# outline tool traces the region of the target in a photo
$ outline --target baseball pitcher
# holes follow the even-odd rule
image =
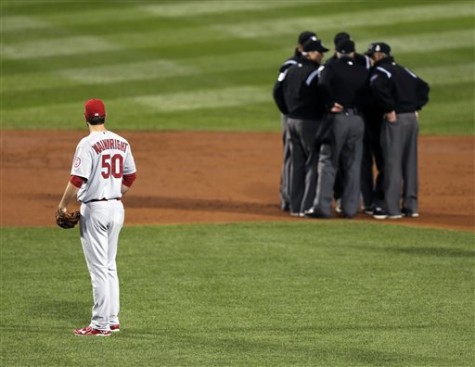
[[[74,330],[74,334],[80,336],[108,336],[120,330],[118,314],[120,309],[119,296],[119,282],[117,273],[116,262],[119,234],[124,222],[124,207],[121,200],[122,195],[126,193],[136,178],[136,167],[129,143],[126,139],[106,129],[104,124],[106,115],[104,103],[98,99],[90,99],[85,104],[85,116],[90,134],[82,139],[77,146],[73,161],[70,178],[56,213],[57,223],[63,228],[71,228],[71,225],[63,226],[64,220],[57,219],[66,216],[77,218],[74,214],[68,214],[67,207],[76,195],[81,204],[79,217],[81,242],[93,288],[93,301],[92,318],[89,326]]]

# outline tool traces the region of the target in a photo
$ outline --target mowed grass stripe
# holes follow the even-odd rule
[[[297,28],[284,24],[280,24],[279,20],[274,19],[268,22],[272,32],[266,31],[266,26],[261,20],[254,25],[246,23],[244,25],[229,23],[225,25],[214,25],[210,23],[204,25],[197,20],[191,23],[181,23],[182,28],[175,29],[172,33],[155,30],[160,26],[151,22],[154,30],[135,32],[133,28],[126,28],[112,27],[114,33],[105,35],[104,42],[123,43],[145,47],[149,45],[159,45],[163,46],[172,45],[178,42],[183,45],[197,41],[196,35],[208,40],[218,40],[223,39],[223,33],[229,37],[229,32],[236,38],[248,37],[246,32],[250,32],[253,28],[257,28],[254,38],[268,37],[281,35],[281,31],[289,32],[289,28]],[[317,23],[319,30],[327,31],[333,27],[342,28],[340,24],[344,23],[346,28],[361,26],[367,27],[372,26],[376,28],[380,23],[386,26],[390,23],[389,19],[395,22],[402,21],[406,22],[410,21],[415,22],[426,19],[436,21],[438,17],[447,19],[466,16],[470,7],[466,2],[451,6],[441,5],[400,8],[396,9],[370,10],[369,13],[373,16],[366,15],[362,18],[355,15],[354,20],[360,23],[343,22],[340,18],[346,15],[330,15],[321,21],[318,17],[309,19],[308,24],[300,18],[285,18],[286,22],[294,21],[300,30],[306,27],[313,30]],[[51,41],[50,53],[59,46],[69,44],[66,36],[64,41],[49,40],[21,43],[18,48],[30,50],[40,41],[38,56],[42,56],[42,43],[47,46]],[[32,54],[32,52],[15,50],[15,45],[3,39],[6,44],[6,56],[13,58],[19,58],[23,53]],[[62,32],[60,27],[56,37],[61,38],[69,32]],[[105,24],[97,14],[95,18],[98,23]],[[388,16],[392,10],[396,13]],[[87,32],[91,32],[91,28],[87,28]],[[86,16],[82,19],[92,19]],[[300,31],[296,29],[293,34]],[[364,41],[366,43],[375,39]],[[234,3],[239,6],[239,1]],[[124,29],[130,29],[126,33]]]
[[[96,83],[155,78],[159,79],[177,76],[211,74],[217,74],[222,72],[250,70],[260,68],[265,68],[269,63],[269,51],[250,51],[233,54],[221,54],[210,56],[181,59],[174,62],[166,60],[157,60],[145,62],[110,65],[92,68],[58,70],[57,74],[71,79],[76,80],[80,83]],[[286,51],[286,49],[272,51],[275,53]],[[234,62],[229,62],[231,57]]]
[[[199,57],[189,58],[176,62],[164,60],[155,60],[146,62],[121,64],[128,52],[112,51],[110,57],[99,57],[106,62],[105,66],[63,70],[59,65],[68,64],[68,60],[75,61],[75,55],[63,56],[63,60],[45,60],[44,66],[56,71],[55,74],[76,80],[81,83],[113,82],[119,80],[131,80],[154,77],[181,75],[190,75],[201,72],[250,69],[255,65],[260,66],[268,64],[271,59],[277,68],[277,60],[284,57],[272,56],[278,54],[287,55],[287,50],[278,49],[271,51],[251,51],[232,54],[222,53],[208,57]],[[395,50],[397,57],[410,57],[411,51],[426,52],[430,51],[434,54],[447,49],[460,49],[461,45],[469,45],[471,40],[471,32],[466,31],[440,32],[436,42],[429,41],[434,35],[415,38],[414,36],[389,39]],[[98,38],[93,40],[82,38],[82,43],[88,43],[89,49],[99,51],[99,55],[106,55],[104,51],[104,44]],[[63,54],[69,54],[81,51],[82,58],[88,58],[78,44],[70,48],[66,48],[59,51],[51,51],[48,46],[44,49],[43,53],[59,52]],[[462,61],[458,58],[447,61],[450,70],[451,65]],[[15,79],[11,90],[22,89]],[[21,57],[34,53],[34,51],[23,49],[24,53]],[[431,59],[429,57],[417,57],[415,61]],[[111,65],[111,59],[118,62],[118,65]],[[8,75],[4,77],[8,87]],[[234,62],[229,62],[230,56]],[[451,42],[452,38],[458,41]],[[468,54],[472,49],[467,49]],[[141,54],[136,57],[141,59]],[[115,48],[111,44],[109,48]]]
[[[465,134],[475,135],[475,126],[474,122],[475,108],[473,102],[474,90],[472,86],[471,93],[471,97],[464,100],[447,100],[431,101],[429,106],[423,109],[420,115],[420,121],[419,125],[421,134],[450,135],[467,135]]]
[[[55,26],[43,18],[35,16],[19,15],[10,16],[2,14],[0,32],[2,38],[9,32],[16,33],[20,31],[27,31],[38,30],[42,29],[55,27]]]
[[[213,32],[207,27],[198,27],[174,32],[173,36],[166,35],[163,31],[149,32],[131,32],[118,35],[101,37],[97,36],[74,36],[55,39],[41,40],[12,43],[2,43],[2,59],[22,59],[79,54],[126,49],[141,49],[154,46],[157,53],[161,50],[166,54],[176,50],[179,55],[188,54],[190,49],[201,50],[198,46],[200,43],[204,45],[219,41],[232,45],[229,35],[225,35],[221,32]],[[384,36],[377,32],[378,36],[358,39],[358,45],[365,47],[371,42],[378,40],[383,37],[385,42],[389,43],[395,51],[401,52],[446,50],[474,44],[473,29],[452,30],[433,32],[416,35],[412,34],[402,36],[398,35]],[[200,48],[209,52],[216,52],[220,51],[218,47],[212,48]],[[240,42],[236,41],[234,48],[238,49]],[[275,39],[271,42],[278,46],[279,41]],[[329,41],[327,46],[332,47]],[[234,34],[233,37],[240,38]],[[191,30],[193,34],[189,35]]]
[[[473,77],[470,73],[473,60],[473,28],[468,20],[471,12],[463,12],[471,7],[464,2],[397,6],[388,7],[388,1],[379,8],[365,3],[352,4],[349,8],[339,3],[313,5],[303,1],[294,6],[247,11],[226,11],[220,12],[201,10],[194,16],[161,17],[129,4],[116,7],[103,4],[95,11],[71,2],[54,7],[47,3],[41,8],[32,3],[34,18],[51,24],[53,28],[43,29],[44,25],[38,25],[40,31],[7,32],[7,37],[2,37],[2,92],[4,96],[2,101],[3,123],[13,127],[24,118],[26,125],[33,126],[48,115],[45,110],[60,106],[70,106],[91,97],[91,91],[107,101],[129,103],[135,98],[144,100],[143,109],[148,118],[162,120],[177,118],[176,122],[167,122],[168,126],[191,128],[189,117],[195,110],[216,121],[203,122],[200,118],[196,128],[220,126],[223,118],[228,120],[227,128],[239,130],[244,126],[252,126],[252,130],[272,126],[269,122],[271,115],[279,116],[270,95],[280,62],[291,55],[296,34],[301,28],[291,34],[261,32],[258,37],[236,36],[214,28],[225,24],[230,27],[286,20],[298,22],[312,13],[312,9],[321,10],[313,21],[323,18],[323,14],[336,21],[344,17],[351,22],[360,14],[371,8],[368,14],[380,20],[392,10],[402,17],[395,23],[396,15],[385,25],[358,20],[357,28],[348,29],[357,42],[357,48],[361,53],[370,41],[383,40],[391,44],[396,60],[413,70],[432,85],[430,109],[434,103],[462,101],[462,105],[470,103],[473,98]],[[247,103],[236,97],[236,106],[228,106],[229,111],[219,105],[210,105],[215,100],[219,89],[224,89],[223,104],[229,104],[234,89],[254,88],[267,92],[267,99],[256,98],[255,103]],[[316,21],[311,27],[331,46],[335,28],[325,28]],[[6,18],[14,17],[9,28],[18,28],[19,16],[31,16],[23,13],[24,7],[10,6]],[[240,109],[246,109],[246,118],[253,118],[252,123],[241,123],[236,119],[217,115],[239,114]],[[81,25],[80,17],[73,21],[73,8],[90,15]],[[74,44],[77,39],[90,40],[90,48]],[[195,104],[192,93],[211,91],[209,95],[205,93]],[[466,108],[453,114],[456,121],[465,115]],[[424,10],[428,13],[420,18],[407,14]],[[449,130],[468,128],[470,119],[462,126],[451,126]],[[434,116],[439,126],[448,125],[438,116]],[[152,126],[147,122],[138,121],[136,127]],[[70,23],[60,17],[69,13]],[[185,2],[171,4],[182,8]],[[66,112],[66,116],[75,118],[76,114]],[[110,21],[117,14],[118,24]],[[417,24],[422,25],[423,31],[418,31]],[[125,116],[117,122],[122,126]],[[237,7],[238,1],[229,7]],[[337,21],[334,26],[342,27]],[[165,4],[146,4],[152,6]],[[132,26],[136,18],[136,27]]]
[[[247,86],[236,86],[236,87],[209,89],[199,89],[187,92],[137,96],[133,95],[128,98],[109,98],[107,99],[110,112],[108,116],[114,116],[119,119],[123,113],[128,114],[130,104],[138,105],[137,104],[147,108],[142,108],[143,113],[152,112],[168,112],[189,110],[208,109],[227,107],[235,107],[243,105],[256,104],[266,102],[270,104],[271,100],[269,98],[270,91],[267,87]],[[79,111],[83,108],[82,103],[58,103],[51,100],[51,103],[40,107],[25,107],[15,110],[11,110],[5,115],[6,121],[13,121],[19,123],[22,121],[27,124],[32,121],[36,121],[39,119],[48,119],[53,125],[57,117],[51,116],[51,110],[54,106],[54,115],[61,119],[75,111]],[[134,109],[131,114],[137,114]],[[82,113],[76,113],[78,117]]]
[[[102,66],[91,66],[83,68],[51,68],[51,72],[14,74],[1,77],[4,88],[10,91],[23,91],[54,88],[78,84],[95,84],[114,83],[126,81],[155,79],[160,83],[162,79],[168,79],[179,76],[204,76],[206,80],[213,74],[233,71],[238,72],[260,68],[265,68],[269,61],[269,51],[250,51],[232,55],[234,62],[229,62],[229,55],[223,55],[191,58],[178,60],[164,59],[156,59],[148,61],[121,63],[124,59],[120,57],[110,57],[118,63],[111,62]],[[277,72],[281,57],[276,56],[274,63],[275,72]],[[286,49],[282,49],[281,53],[285,55]]]
[[[270,90],[265,86],[248,85],[230,88],[221,88],[155,95],[131,96],[127,98],[113,97],[107,98],[109,120],[114,128],[148,130],[206,130],[233,131],[237,130],[260,131],[278,131],[280,127],[277,111],[270,97]],[[444,91],[444,96],[431,96],[431,105],[423,109],[421,116],[421,134],[429,133],[440,134],[444,133],[459,134],[466,132],[473,132],[473,86],[471,95],[459,90],[459,85],[438,85],[439,91]],[[48,121],[48,125],[41,124],[39,128],[69,129],[75,127],[74,123],[66,124],[64,116],[71,116],[70,121],[81,119],[83,111],[82,101],[92,96],[85,94],[81,102],[59,103],[53,101],[49,104],[40,107],[24,108],[10,110],[4,114],[3,128],[23,127],[36,127],[40,121]],[[130,105],[141,106],[139,116],[135,108],[130,110]],[[56,114],[50,113],[53,108]]]
[[[182,63],[158,59],[160,60],[122,64],[110,64],[102,66],[89,68],[58,70],[55,74],[82,84],[111,83],[123,81],[142,80],[150,79],[154,78],[158,79],[167,78],[178,76],[198,74],[200,71],[191,64],[185,65]]]
[[[402,20],[396,24],[391,24],[375,26],[364,26],[352,27],[347,30],[352,36],[357,45],[361,43],[359,39],[368,39],[378,37],[378,40],[383,40],[384,38],[393,36],[396,34],[401,36],[410,35],[415,35],[418,37],[427,33],[432,33],[436,30],[443,32],[459,30],[468,30],[473,28],[474,19],[474,15],[467,15],[454,18],[436,19],[429,19],[422,21],[408,21]],[[324,30],[322,36],[332,41],[334,33]]]
[[[135,6],[120,6],[119,2],[114,3],[119,6],[112,8],[98,9],[94,7],[88,11],[84,10],[85,6],[75,10],[74,12],[63,7],[59,8],[62,11],[54,12],[45,11],[44,13],[34,12],[36,15],[19,15],[13,14],[9,16],[7,11],[2,18],[4,22],[1,32],[7,36],[15,37],[15,35],[10,33],[28,30],[44,30],[49,28],[68,29],[80,24],[85,25],[83,29],[87,29],[97,24],[113,22],[138,21],[152,17],[156,19],[156,16],[147,13]],[[116,27],[111,27],[111,29],[116,29]],[[57,37],[62,36],[59,33]],[[64,1],[61,5],[65,5]]]
[[[451,49],[447,52],[440,52],[439,50],[431,51],[411,52],[407,53],[403,52],[394,53],[395,60],[407,67],[414,69],[416,72],[421,69],[441,66],[445,66],[450,71],[453,67],[457,68],[459,64],[473,63],[474,59],[473,55],[474,49],[470,44],[460,47]]]
[[[133,5],[125,3],[114,3],[119,6],[98,8],[95,5],[88,10],[86,5],[78,7],[73,5],[64,7],[68,2],[62,1],[63,7],[54,12],[48,11],[48,2],[45,2],[41,9],[35,10],[33,6],[28,14],[21,14],[23,9],[8,8],[4,9],[2,33],[10,33],[26,30],[51,28],[65,26],[81,26],[89,28],[96,25],[100,27],[101,23],[114,22],[112,29],[121,29],[121,23],[146,22],[160,26],[160,22],[169,23],[166,18],[179,18],[174,24],[186,24],[181,19],[193,18],[193,23],[197,23],[201,16],[210,14],[214,16],[232,13],[233,19],[248,19],[250,15],[257,13],[260,17],[262,12],[279,9],[295,8],[301,5],[309,5],[306,1],[294,1],[290,2],[276,1],[249,1],[245,0],[220,2],[212,0],[198,1],[152,4],[141,4]],[[34,5],[41,2],[37,1],[30,4]],[[34,17],[30,13],[35,13]]]
[[[121,50],[109,51],[95,51],[91,54],[87,52],[70,55],[59,55],[39,58],[23,59],[14,59],[2,58],[2,67],[3,75],[25,74],[30,72],[53,71],[64,69],[97,67],[112,64],[116,64],[162,60],[168,60],[172,62],[189,62],[191,59],[216,56],[217,57],[228,55],[231,57],[236,54],[265,51],[269,52],[268,58],[272,60],[272,56],[280,51],[285,55],[293,51],[287,47],[283,49],[282,45],[263,44],[255,40],[246,40],[224,39],[220,41],[212,41],[202,38],[193,45],[183,46],[178,43],[164,48],[159,45],[136,48],[131,49],[132,45],[125,45]],[[280,64],[282,55],[275,62]],[[232,64],[233,59],[229,58],[228,63]]]
[[[475,40],[473,33],[473,29],[465,29],[467,30],[444,31],[420,34],[416,36],[414,34],[401,36],[393,35],[389,37],[385,37],[384,41],[390,45],[393,53],[396,55],[401,52],[419,52],[448,51],[462,47],[468,47],[473,48]],[[363,42],[368,44],[375,41],[375,38],[363,40]]]
[[[209,64],[208,70],[195,70],[182,68],[182,75],[170,76],[165,75],[155,78],[145,78],[144,74],[139,71],[135,72],[133,66],[129,68],[132,76],[127,77],[127,67],[124,66],[124,72],[120,74],[121,67],[115,68],[118,73],[106,74],[104,82],[98,73],[87,76],[87,69],[82,71],[85,78],[84,82],[73,83],[69,80],[63,84],[65,75],[59,74],[57,79],[53,85],[41,84],[46,77],[39,75],[39,79],[26,77],[6,79],[3,85],[14,84],[20,81],[24,83],[36,83],[36,87],[30,88],[24,87],[16,90],[12,88],[4,98],[2,107],[6,110],[14,110],[21,108],[33,107],[37,105],[45,106],[50,103],[55,104],[73,101],[90,92],[91,86],[95,86],[95,93],[111,98],[129,97],[151,95],[164,95],[183,92],[186,85],[186,93],[191,92],[199,93],[203,89],[227,88],[234,86],[265,86],[269,92],[268,101],[272,103],[271,91],[275,78],[277,67],[271,69],[265,64],[255,66],[242,69],[228,69],[223,63],[223,70],[213,70],[213,64]],[[473,96],[473,73],[471,64],[457,64],[443,72],[443,66],[439,66],[434,70],[430,68],[412,68],[433,86],[432,100],[441,100],[445,101],[458,100],[470,100]],[[38,93],[41,89],[42,100],[38,100],[34,98]],[[77,83],[83,83],[82,87]],[[95,76],[98,80],[94,81]],[[450,89],[450,93],[446,93]]]
[[[84,96],[90,95],[92,90],[94,94],[102,96],[107,99],[139,96],[189,92],[197,92],[208,89],[215,89],[239,86],[265,86],[269,91],[269,101],[272,102],[272,86],[275,79],[275,71],[271,75],[265,72],[269,69],[265,67],[255,68],[242,73],[231,71],[205,73],[187,76],[179,76],[167,78],[160,83],[160,79],[134,80],[112,83],[87,84],[50,88],[41,90],[41,98],[38,98],[38,89],[9,92],[2,101],[2,108],[6,110],[39,106],[44,106],[50,103],[66,103],[76,101]]]
[[[229,35],[216,32],[204,26],[202,27],[192,27],[175,31],[171,35],[161,30],[150,32],[130,32],[105,36],[83,36],[73,35],[69,37],[41,40],[10,43],[2,43],[4,51],[0,57],[5,60],[28,59],[69,55],[75,55],[92,58],[88,53],[93,52],[95,57],[100,57],[101,52],[113,50],[128,50],[128,52],[145,52],[150,51],[157,55],[179,57],[186,57],[216,53],[229,49],[240,50],[243,46],[254,44],[256,48],[261,43],[251,40],[233,40]]]
[[[237,87],[223,88],[212,90],[205,90],[164,95],[136,97],[132,97],[132,101],[140,105],[144,105],[157,112],[168,112],[189,110],[208,109],[227,107],[234,107],[256,103],[269,102],[269,90],[266,88],[262,88],[251,86]]]
[[[52,12],[48,11],[48,1],[39,9],[33,10],[25,14],[16,14],[14,10],[4,10],[4,23],[3,32],[19,31],[23,27],[27,29],[60,26],[71,26],[82,25],[88,28],[110,22],[114,22],[112,29],[121,29],[121,22],[139,21],[144,23],[153,22],[160,27],[162,21],[167,24],[169,20],[163,18],[176,18],[175,25],[193,24],[197,25],[204,19],[208,25],[224,26],[218,22],[221,16],[232,15],[232,23],[243,23],[243,27],[249,30],[258,26],[248,21],[254,18],[266,28],[266,24],[276,22],[284,27],[279,32],[287,31],[289,24],[281,22],[283,18],[290,18],[288,22],[300,23],[300,27],[314,29],[316,24],[321,31],[335,26],[332,21],[341,21],[343,16],[339,7],[330,3],[312,4],[307,1],[294,1],[290,2],[276,1],[232,1],[220,2],[207,0],[198,2],[194,1],[175,3],[139,5],[135,6],[125,3],[117,3],[113,6],[101,7],[89,10],[84,6],[77,6],[73,3],[62,2],[63,7]],[[380,4],[377,10],[371,3],[359,3],[357,7],[361,10],[354,12],[353,20],[344,19],[345,27],[352,27],[370,25],[382,26],[402,22],[435,19],[451,18],[473,14],[473,9],[468,2],[452,2],[447,4],[391,6],[391,2]],[[303,13],[308,14],[309,9],[315,9],[316,13],[313,18],[297,16]],[[244,35],[231,29],[233,33]],[[348,4],[348,9],[352,8],[352,4]],[[23,18],[29,22],[22,23]],[[268,19],[261,21],[264,16]],[[337,23],[340,28],[342,23]],[[36,17],[31,16],[34,12]]]
[[[269,79],[274,78],[281,61],[291,54],[286,48],[221,54],[211,56],[176,59],[172,58],[164,59],[154,59],[152,55],[137,54],[133,57],[127,52],[118,52],[102,53],[99,62],[90,63],[89,67],[64,67],[78,61],[76,56],[66,56],[61,58],[45,59],[36,64],[36,69],[46,69],[52,72],[31,72],[35,70],[30,68],[27,73],[10,73],[10,66],[6,66],[4,61],[4,71],[9,70],[1,76],[3,88],[9,92],[56,88],[62,88],[79,84],[90,85],[128,81],[156,79],[158,81],[178,76],[189,76],[234,71],[240,72],[257,68],[268,68],[267,74]],[[445,53],[438,50],[430,52],[398,52],[396,56],[397,61],[409,66],[421,76],[434,84],[445,84],[456,83],[473,79],[474,64],[471,58],[472,48],[458,48]],[[14,63],[17,68],[19,63]],[[233,62],[229,62],[231,56]]]
[[[443,65],[434,67],[418,68],[416,73],[423,79],[431,81],[431,86],[447,85],[471,82],[475,82],[475,63],[471,62],[473,63],[456,64],[449,67],[447,65]]]
[[[85,54],[97,52],[110,51],[124,49],[122,45],[116,44],[96,36],[73,36],[58,39],[41,41],[28,42],[24,42],[13,44],[2,44],[2,53],[4,58],[15,59],[34,59],[44,57],[63,55]]]
[[[305,1],[294,0],[290,2],[282,1],[260,1],[250,0],[228,1],[201,0],[203,1],[192,1],[184,3],[171,3],[159,4],[141,5],[139,8],[145,12],[154,14],[161,17],[195,17],[208,14],[216,14],[233,13],[234,16],[238,12],[260,11],[265,10],[280,8],[294,7],[300,3],[304,5],[308,3]]]
[[[398,6],[393,8],[383,9],[372,8],[353,12],[350,18],[346,13],[325,14],[324,16],[319,16],[318,12],[313,16],[297,17],[277,19],[271,19],[263,21],[247,22],[236,24],[231,24],[213,25],[213,27],[222,32],[226,32],[235,37],[240,37],[259,38],[265,36],[280,36],[288,34],[294,35],[303,29],[327,30],[341,31],[342,28],[346,29],[371,26],[376,27],[381,25],[396,24],[400,22],[441,19],[462,17],[468,14],[473,14],[474,8],[473,4],[469,2],[451,2],[447,4],[426,5],[416,6]]]

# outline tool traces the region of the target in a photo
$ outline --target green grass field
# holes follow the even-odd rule
[[[335,221],[323,223],[203,225],[125,228],[123,232],[118,259],[122,296],[121,333],[106,339],[74,337],[71,332],[74,327],[84,326],[90,319],[91,294],[89,278],[76,230],[66,231],[56,229],[2,230],[1,348],[3,366],[85,366],[106,364],[117,366],[472,366],[475,357],[473,327],[475,254],[472,234],[453,231],[414,229],[381,224],[341,223]]]
[[[280,64],[292,54],[298,33],[306,29],[314,30],[327,46],[333,47],[333,35],[342,30],[348,31],[353,37],[360,52],[364,52],[370,42],[384,40],[391,45],[396,59],[428,81],[432,88],[430,102],[421,117],[421,132],[425,134],[474,134],[474,1],[360,1],[350,2],[257,0],[121,2],[117,1],[43,1],[3,0],[1,4],[2,15],[1,34],[1,122],[3,128],[66,129],[82,129],[83,101],[93,97],[103,98],[107,103],[110,121],[119,129],[164,130],[172,129],[250,131],[279,130],[278,113],[270,94]]]
[[[92,299],[89,278],[76,230],[66,231],[50,228],[0,228],[1,260],[1,366],[93,366],[107,364],[115,366],[471,366],[475,365],[475,250],[473,233],[400,227],[382,224],[334,220],[322,222],[138,227],[125,227],[119,246],[118,266],[122,292],[121,333],[110,338],[76,338],[70,331],[88,324]],[[311,29],[331,48],[334,34],[343,30],[351,33],[361,53],[371,41],[388,41],[397,60],[428,81],[432,88],[429,104],[421,115],[421,134],[474,135],[474,32],[475,6],[473,1],[278,1],[274,0],[172,1],[51,1],[1,0],[0,5],[0,129],[84,129],[83,102],[90,98],[103,98],[107,104],[110,130],[137,130],[280,131],[280,119],[270,94],[280,63],[291,55],[299,31]]]

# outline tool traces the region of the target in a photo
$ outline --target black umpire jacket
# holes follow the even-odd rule
[[[371,69],[371,61],[369,57],[358,53],[354,53],[354,59],[357,64],[364,66],[367,70]],[[335,53],[333,56],[326,61],[325,65],[328,65],[338,60],[338,59]]]
[[[370,91],[367,91],[367,100],[364,101],[361,113],[362,113],[366,125],[366,129],[371,129],[373,130],[379,128],[380,123],[382,119],[384,113],[378,105],[374,101]],[[366,68],[369,72],[368,79],[372,69],[373,68],[370,57],[354,52],[354,59],[356,63]],[[330,58],[329,58],[325,64],[326,66],[338,60],[336,53]]]
[[[402,66],[395,63],[393,57],[386,57],[375,64],[370,79],[371,90],[376,102],[384,112],[396,111],[398,113],[414,112],[419,110],[428,103],[430,87],[427,83],[410,70]]]
[[[290,67],[297,64],[303,60],[305,59],[299,50],[296,48],[293,56],[289,58],[280,66],[279,73],[282,73]]]
[[[344,56],[330,63],[327,63],[322,70],[318,84],[321,89],[324,103],[327,110],[331,109],[335,102],[341,105],[345,108],[351,108],[356,109],[362,112],[369,103],[369,82],[368,84],[369,70],[365,67],[358,63],[352,58]]]
[[[317,84],[318,82],[319,64],[307,59],[302,59],[299,63],[291,66],[287,70],[280,74],[274,86],[273,93],[274,101],[281,112],[291,118],[302,119],[316,120],[320,119],[323,113],[323,107]]]

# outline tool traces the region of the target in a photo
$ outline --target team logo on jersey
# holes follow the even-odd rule
[[[81,163],[81,159],[78,157],[76,157],[74,164],[74,168],[78,168],[79,167]]]

